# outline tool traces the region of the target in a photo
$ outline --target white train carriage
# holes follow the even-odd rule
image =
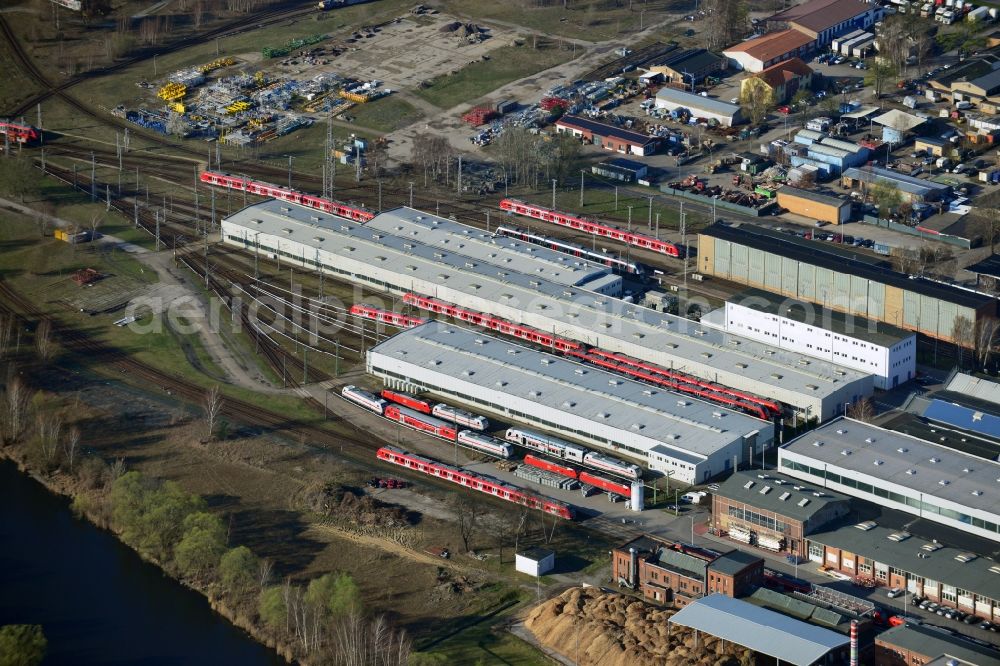
[[[604,471],[631,479],[636,480],[640,479],[642,474],[641,468],[637,465],[625,462],[609,456],[594,452],[587,452],[584,457],[583,462],[590,466]]]
[[[492,455],[506,459],[510,458],[513,453],[513,447],[508,443],[496,438],[486,435],[481,434],[468,430],[461,430],[457,437],[459,443],[474,449],[479,450]]]
[[[459,425],[479,431],[486,431],[489,427],[489,421],[485,416],[474,414],[470,412],[458,409],[449,405],[442,403],[437,403],[432,409],[432,414],[441,419],[455,423]]]
[[[504,435],[506,440],[527,448],[561,459],[582,463],[588,451],[585,447],[529,430],[520,428],[509,428]]]
[[[341,395],[345,398],[370,410],[382,415],[389,402],[379,397],[372,393],[359,388],[353,385],[349,385],[342,388]]]

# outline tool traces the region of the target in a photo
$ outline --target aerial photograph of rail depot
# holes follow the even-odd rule
[[[0,666],[153,664],[391,666],[1000,666],[1000,250],[1000,4],[994,0],[60,0],[3,0],[0,12]]]

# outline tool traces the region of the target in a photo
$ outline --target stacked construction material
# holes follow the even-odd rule
[[[474,126],[480,126],[491,120],[499,115],[495,109],[488,106],[479,106],[473,108],[462,116],[462,120]]]
[[[567,490],[573,490],[579,487],[579,482],[575,479],[557,474],[538,468],[527,465],[520,465],[514,472],[515,476],[522,479],[535,482],[549,487]]]

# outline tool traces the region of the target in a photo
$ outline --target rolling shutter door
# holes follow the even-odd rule
[[[849,306],[851,289],[851,275],[837,272],[833,273],[834,279],[834,289],[831,301],[831,305],[837,308],[846,310]]]
[[[937,308],[938,302],[935,298],[924,295],[920,295],[920,329],[930,332],[933,334],[937,332],[938,328],[938,313]]]
[[[749,248],[748,263],[748,282],[754,286],[764,286],[765,258],[765,252],[753,248]]]
[[[780,291],[782,284],[781,273],[782,261],[782,257],[771,253],[765,253],[765,284],[768,290],[775,292]]]
[[[833,288],[832,279],[832,274],[830,270],[820,267],[816,267],[815,272],[815,302],[826,305],[830,303]]]
[[[714,265],[715,274],[728,279],[730,275],[731,265],[730,253],[731,249],[731,243],[725,240],[716,238],[714,249],[715,250]]]
[[[851,290],[851,299],[849,309],[851,312],[865,316],[868,316],[868,279],[856,276],[850,276]]]
[[[798,287],[799,285],[798,297],[803,300],[813,302],[817,301],[815,282],[815,267],[809,264],[799,263],[799,278]]]
[[[868,316],[874,319],[881,320],[885,320],[885,285],[877,282],[869,282],[868,289]]]
[[[920,310],[919,295],[909,291],[903,291],[903,322],[906,327],[913,328],[918,328],[920,323]]]
[[[796,296],[798,292],[798,273],[799,261],[787,258],[782,258],[782,276],[781,293],[791,296]]]
[[[749,249],[745,246],[734,244],[731,248],[730,260],[731,264],[730,268],[733,281],[745,284],[749,278]]]

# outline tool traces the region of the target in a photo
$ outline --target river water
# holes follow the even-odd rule
[[[50,647],[44,665],[139,664],[157,666],[197,664],[254,666],[283,664],[275,654],[214,613],[202,596],[183,587],[140,558],[110,534],[74,517],[65,499],[54,495],[7,461],[0,461],[0,625],[18,623],[42,625]]]

